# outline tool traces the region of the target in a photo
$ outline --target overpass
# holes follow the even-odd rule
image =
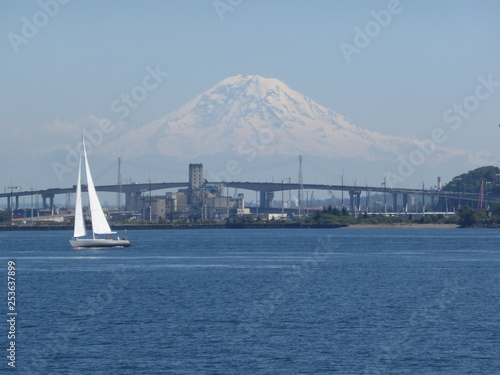
[[[126,208],[130,205],[132,200],[139,197],[143,192],[173,188],[188,187],[188,182],[172,182],[170,183],[139,183],[116,185],[106,185],[96,186],[96,190],[101,192],[124,193],[126,198],[125,202]],[[72,187],[68,188],[51,188],[43,190],[12,191],[9,193],[1,193],[0,198],[7,198],[7,206],[9,211],[12,208],[17,209],[19,206],[19,196],[29,196],[40,195],[42,198],[43,208],[52,208],[54,205],[54,199],[56,195],[63,194],[76,193],[76,184]],[[88,187],[84,184],[82,184],[82,192],[86,192]],[[14,198],[16,202],[12,202]],[[48,198],[49,203],[46,202]]]
[[[475,202],[479,201],[479,194],[475,193],[455,192],[451,192],[440,190],[431,190],[408,188],[390,188],[383,186],[372,186],[338,185],[307,184],[303,184],[302,189],[310,190],[345,191],[349,193],[350,205],[351,212],[360,211],[361,193],[373,192],[391,195],[393,200],[393,207],[398,207],[398,197],[401,196],[402,200],[403,211],[407,213],[408,207],[408,197],[414,195],[419,195],[423,197],[430,197],[433,202],[438,198],[454,199],[461,201]],[[270,208],[275,192],[280,191],[296,190],[300,189],[300,184],[296,183],[272,183],[250,182],[224,182],[223,184],[227,187],[239,188],[247,190],[260,191],[260,208]]]
[[[454,199],[459,201],[477,202],[480,198],[478,193],[454,192],[408,188],[389,188],[385,186],[328,185],[324,184],[302,184],[303,189],[309,190],[346,191],[349,195],[351,212],[360,211],[361,193],[379,193],[392,195],[393,207],[398,207],[398,198],[402,197],[403,212],[407,212],[408,204],[408,196],[419,195],[423,197],[430,197],[433,202],[438,198]],[[125,203],[126,209],[136,206],[137,201],[144,192],[177,188],[185,188],[189,187],[189,182],[173,182],[151,183],[139,183],[96,186],[96,190],[103,192],[121,193],[125,194]],[[299,190],[301,185],[297,183],[242,182],[206,182],[207,185],[221,184],[226,187],[260,192],[260,208],[271,208],[275,192],[280,191]],[[76,193],[76,185],[69,188],[53,188],[42,190],[12,191],[8,193],[0,193],[0,198],[6,198],[8,209],[17,209],[19,205],[19,196],[41,195],[44,208],[52,208],[54,204],[54,197],[59,194]],[[82,191],[87,191],[86,186],[82,184]]]

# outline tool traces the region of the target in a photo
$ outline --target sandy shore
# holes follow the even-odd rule
[[[385,228],[414,228],[418,229],[425,228],[441,228],[439,229],[448,228],[458,228],[458,225],[454,224],[407,224],[396,223],[392,224],[358,224],[350,225],[345,229],[350,229],[363,228],[361,229],[370,228],[374,229]]]

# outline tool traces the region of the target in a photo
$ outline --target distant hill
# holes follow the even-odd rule
[[[493,194],[500,197],[500,168],[493,166],[485,166],[483,167],[477,168],[468,172],[455,177],[447,184],[443,188],[444,191],[458,192],[457,191],[472,193],[479,193],[481,184],[481,181],[484,181],[484,193]]]

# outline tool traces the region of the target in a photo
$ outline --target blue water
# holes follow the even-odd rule
[[[21,374],[390,374],[500,374],[500,230],[418,229],[340,229],[334,230],[256,229],[252,230],[199,230],[129,231],[132,247],[124,249],[74,250],[68,244],[69,232],[0,232],[0,275],[1,314],[7,314],[7,260],[15,260],[17,269],[16,371]],[[0,331],[0,347],[6,354],[8,325],[4,322]],[[0,372],[8,371],[7,359],[1,355]]]

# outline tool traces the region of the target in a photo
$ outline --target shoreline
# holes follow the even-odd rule
[[[116,231],[137,230],[163,230],[186,229],[273,229],[301,229],[316,228],[335,229],[345,227],[347,225],[333,224],[306,224],[298,222],[294,223],[248,223],[236,224],[218,223],[206,224],[152,224],[112,225],[112,229]],[[26,225],[20,226],[12,225],[14,226],[0,226],[0,231],[58,231],[60,230],[73,231],[73,225],[36,225],[30,226]],[[85,227],[89,231],[92,229],[90,225]]]
[[[314,224],[292,223],[255,223],[235,224],[217,223],[207,224],[189,224],[148,224],[126,225],[114,225],[113,230],[121,231],[132,230],[163,230],[186,229],[281,229],[374,229],[454,229],[459,228],[459,225],[453,224],[440,224],[432,223],[428,224],[410,223],[365,224],[338,225],[336,224]],[[73,226],[59,225],[49,225],[19,226],[15,225],[13,226],[0,226],[0,231],[46,231],[73,230]],[[90,225],[86,229],[91,230]]]
[[[408,228],[417,229],[455,229],[461,227],[456,224],[439,224],[433,223],[429,224],[409,223],[392,223],[390,224],[354,224],[350,225],[345,229],[383,229],[387,228],[394,229],[392,228],[399,229],[410,229]]]

